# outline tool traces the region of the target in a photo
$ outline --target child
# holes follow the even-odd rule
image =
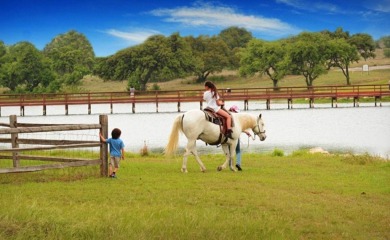
[[[124,144],[122,140],[120,139],[121,131],[120,129],[116,128],[114,129],[113,129],[111,134],[112,138],[104,139],[104,137],[99,133],[101,141],[105,143],[108,143],[110,147],[110,156],[109,173],[111,178],[116,178],[116,172],[118,171],[120,159],[124,160]]]
[[[226,137],[233,139],[232,136],[233,130],[232,132],[231,120],[231,116],[227,112],[222,109],[221,110],[221,105],[223,105],[223,101],[221,101],[217,92],[217,89],[215,85],[210,81],[206,81],[204,85],[205,89],[205,91],[203,95],[203,99],[207,102],[207,107],[211,108],[217,113],[224,117],[226,119],[226,123],[227,127]]]

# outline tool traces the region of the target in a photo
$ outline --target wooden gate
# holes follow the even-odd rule
[[[26,133],[39,133],[46,132],[69,131],[74,131],[94,129],[98,129],[106,139],[108,135],[108,120],[107,115],[99,115],[99,124],[42,124],[18,123],[16,115],[9,116],[10,121],[9,124],[5,123],[0,123],[0,137],[0,143],[10,143],[10,148],[0,148],[0,160],[12,160],[13,164],[13,168],[0,168],[0,173],[5,173],[28,172],[39,171],[47,169],[55,169],[68,167],[72,167],[96,165],[100,165],[100,170],[101,176],[108,176],[108,149],[107,145],[100,142],[98,134],[95,141],[71,140],[24,138],[19,138],[19,134]],[[59,157],[32,155],[23,154],[23,152],[32,151],[41,151],[57,149],[90,148],[92,147],[100,147],[100,155],[99,159],[72,158],[66,157]],[[57,162],[57,163],[29,166],[21,166],[22,160],[31,160]],[[36,145],[31,147],[19,147],[20,144],[29,145]]]

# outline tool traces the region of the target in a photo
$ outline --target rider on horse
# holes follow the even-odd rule
[[[232,139],[232,135],[233,131],[232,130],[232,126],[231,122],[232,122],[231,116],[228,112],[221,109],[221,107],[224,103],[223,102],[220,98],[218,94],[216,86],[210,81],[206,81],[204,85],[206,90],[203,95],[203,99],[207,102],[207,107],[213,109],[215,113],[216,113],[222,116],[226,119],[226,123],[227,127],[226,136],[227,137]]]

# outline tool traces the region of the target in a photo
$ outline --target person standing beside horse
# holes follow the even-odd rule
[[[207,107],[212,109],[218,114],[222,116],[226,119],[226,123],[227,127],[226,136],[227,137],[232,139],[232,133],[233,133],[231,124],[232,120],[230,114],[226,111],[220,108],[223,104],[223,102],[220,98],[217,91],[215,84],[210,81],[206,81],[204,85],[206,90],[203,95],[203,99],[207,102]]]
[[[240,138],[238,138],[236,149],[236,168],[240,171],[242,171],[241,164],[241,153],[240,142]],[[231,112],[238,113],[240,112],[239,108],[235,105],[234,105],[228,110]],[[243,130],[243,131],[248,137],[252,137],[249,131]]]

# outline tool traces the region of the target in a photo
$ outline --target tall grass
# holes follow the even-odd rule
[[[361,156],[309,154],[302,150],[289,155],[273,154],[243,154],[243,171],[234,173],[227,170],[218,173],[216,169],[224,160],[222,154],[203,155],[202,158],[209,171],[202,173],[193,158],[189,158],[188,166],[189,174],[180,173],[181,156],[166,158],[158,154],[151,154],[142,158],[139,154],[127,154],[126,159],[121,164],[117,179],[103,178],[98,177],[98,167],[93,167],[52,170],[36,173],[0,175],[0,239],[202,239],[390,239],[390,210],[390,163],[368,155]]]

